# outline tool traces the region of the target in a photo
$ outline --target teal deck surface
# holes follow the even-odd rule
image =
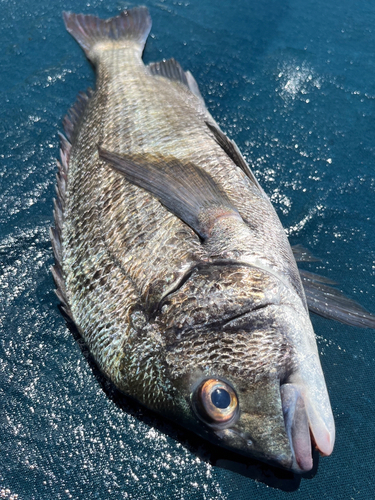
[[[332,457],[320,459],[318,468],[302,479],[259,463],[219,452],[121,396],[101,377],[74,333],[70,332],[60,314],[50,269],[53,261],[48,232],[52,219],[58,137],[62,119],[79,92],[94,84],[94,74],[82,51],[64,28],[61,11],[69,10],[111,17],[128,5],[122,1],[42,0],[36,2],[7,0],[1,1],[0,52],[1,79],[0,144],[0,498],[11,500],[93,499],[234,500],[324,500],[375,499],[375,331],[358,329],[313,316],[313,321],[337,427],[337,442]],[[339,282],[341,290],[375,313],[375,3],[367,0],[185,0],[144,0],[154,20],[144,57],[147,62],[173,57],[194,74],[208,107],[227,134],[236,141],[275,206],[293,244],[302,244],[323,260],[304,267]]]

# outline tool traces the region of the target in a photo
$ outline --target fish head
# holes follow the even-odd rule
[[[280,301],[249,312],[231,322],[227,322],[221,331],[201,328],[182,338],[169,349],[170,370],[180,375],[174,382],[183,398],[179,420],[209,441],[243,455],[249,456],[301,474],[313,467],[312,446],[316,446],[324,456],[332,452],[334,437],[334,425],[331,409],[310,320],[302,305],[296,308]]]
[[[210,378],[202,380],[193,390],[191,394],[191,407],[196,417],[205,428],[206,433],[210,440],[235,452],[277,465],[287,469],[293,469],[293,456],[284,422],[279,381],[274,378],[265,378],[249,385],[240,378],[232,376],[229,378]]]
[[[177,383],[178,391],[185,396],[180,407],[181,413],[178,417],[179,422],[213,443],[237,453],[254,458],[299,473],[305,472],[313,468],[312,445],[318,448],[322,455],[328,455],[332,452],[334,437],[334,426],[328,399],[328,409],[326,391],[323,387],[323,394],[315,388],[316,393],[311,396],[308,385],[301,383],[291,383],[288,378],[285,383],[273,373],[258,379],[245,379],[240,375],[233,374],[231,370],[216,369],[203,371],[199,369],[192,372]]]

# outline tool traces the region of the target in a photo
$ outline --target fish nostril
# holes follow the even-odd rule
[[[254,442],[251,435],[249,433],[243,432],[241,433],[240,434],[241,439],[242,438],[245,443],[247,447],[253,448],[254,446]]]

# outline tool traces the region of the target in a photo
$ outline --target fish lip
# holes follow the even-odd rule
[[[292,372],[280,387],[280,393],[284,417],[285,428],[295,457],[295,466],[296,472],[304,472],[312,469],[312,452],[313,446],[323,456],[329,456],[333,450],[335,438],[335,426],[328,394],[317,353],[314,353],[304,358],[305,369]]]
[[[293,469],[297,472],[306,472],[312,469],[313,465],[312,454],[312,447],[310,433],[310,427],[304,400],[300,390],[297,386],[287,383],[280,386],[280,391],[285,427],[293,457]]]

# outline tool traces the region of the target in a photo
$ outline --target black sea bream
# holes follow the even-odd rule
[[[334,442],[334,422],[307,305],[320,314],[372,327],[375,319],[313,275],[304,274],[305,292],[293,253],[277,215],[234,142],[227,138],[209,113],[194,78],[173,59],[144,66],[141,55],[152,24],[147,9],[141,6],[104,21],[92,16],[64,13],[66,26],[97,70],[96,90],[81,94],[64,121],[66,138],[62,137],[55,219],[52,239],[56,261],[54,276],[64,310],[77,327],[102,372],[123,392],[151,409],[187,427],[204,438],[236,452],[300,472],[312,469],[312,443],[324,455],[331,454]]]

